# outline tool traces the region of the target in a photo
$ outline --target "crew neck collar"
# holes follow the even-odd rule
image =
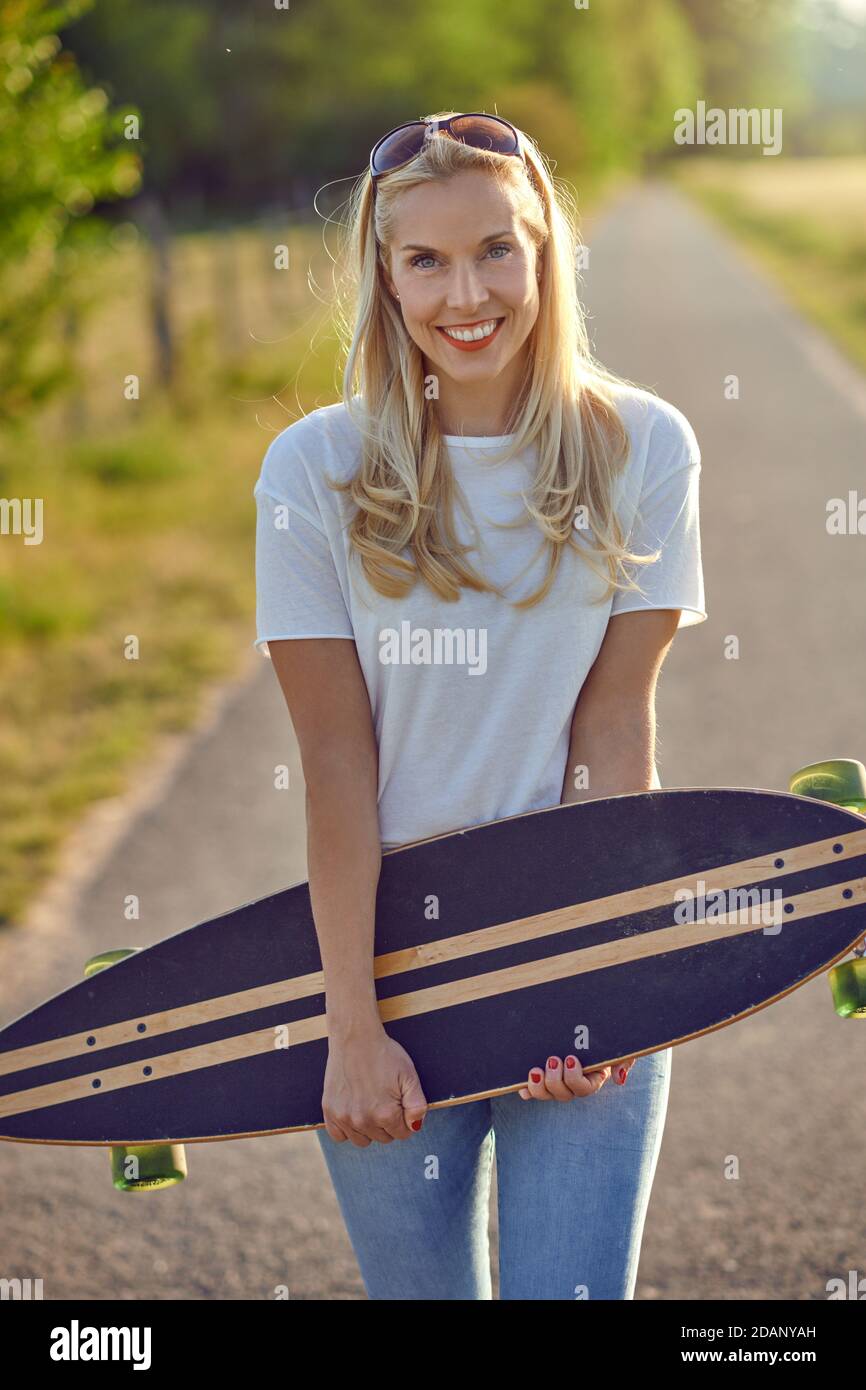
[[[515,433],[502,435],[488,436],[442,435],[444,442],[450,445],[467,445],[474,448],[487,446],[498,447],[506,443],[510,443],[517,437]]]

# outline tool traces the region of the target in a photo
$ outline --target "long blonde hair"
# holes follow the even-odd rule
[[[346,356],[342,399],[363,440],[359,471],[348,481],[327,480],[331,487],[349,494],[357,507],[348,531],[368,582],[382,595],[402,598],[420,577],[444,600],[457,601],[461,588],[504,594],[469,565],[453,527],[454,478],[433,403],[426,398],[423,355],[408,333],[384,278],[397,201],[404,190],[470,169],[481,169],[515,191],[518,213],[543,262],[538,318],[531,332],[527,372],[515,400],[507,432],[517,436],[499,457],[502,462],[538,441],[538,460],[526,509],[549,544],[547,573],[539,589],[514,605],[525,609],[541,602],[554,582],[563,546],[572,545],[607,585],[601,603],[617,588],[638,589],[625,565],[651,562],[654,556],[638,556],[627,550],[612,499],[614,479],[628,457],[629,439],[613,398],[614,384],[635,385],[608,371],[592,357],[577,289],[577,236],[571,193],[550,174],[538,147],[521,131],[526,160],[470,147],[447,137],[433,137],[411,163],[379,180],[375,197],[369,170],[357,181],[349,198],[347,230],[337,296],[337,324]],[[576,539],[574,519],[582,511],[581,545]],[[512,523],[495,523],[506,528],[527,523],[525,515]]]

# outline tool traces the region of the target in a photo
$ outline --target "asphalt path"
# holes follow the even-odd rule
[[[663,786],[735,785],[785,789],[791,770],[829,755],[866,758],[864,600],[866,541],[857,535],[827,536],[826,500],[863,488],[866,390],[863,379],[772,289],[759,267],[674,189],[652,181],[625,191],[592,229],[584,295],[597,356],[616,371],[652,387],[688,414],[702,447],[702,531],[708,622],[679,634],[663,671],[659,694],[659,767]],[[866,1139],[862,1031],[835,1018],[823,977],[743,1023],[675,1049],[668,1120],[646,1228],[636,1297],[643,1299],[824,1299],[828,1279],[866,1272],[866,1229],[861,1184]],[[0,1277],[42,1278],[46,1299],[267,1299],[286,1289],[291,1299],[362,1299],[366,1296],[314,1136],[294,1135],[189,1147],[190,1178],[169,1192],[136,1198],[115,1193],[105,1151],[0,1145]],[[85,827],[73,843],[73,869],[60,874],[30,920],[0,935],[0,1018],[4,1023],[77,979],[88,956],[108,946],[144,945],[305,877],[303,781],[294,737],[270,663],[254,654],[194,737],[179,746],[148,796],[135,787],[117,809],[119,833]],[[130,893],[141,899],[140,920],[126,921],[123,902]],[[274,790],[274,766],[290,766],[290,788]],[[739,399],[726,399],[725,382],[733,373],[739,380]],[[736,661],[725,656],[731,635],[740,643]]]

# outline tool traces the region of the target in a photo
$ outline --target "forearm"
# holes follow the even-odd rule
[[[561,804],[650,789],[658,784],[655,775],[655,744],[656,726],[654,700],[642,698],[631,703],[621,702],[611,711],[576,710],[572,726],[569,754],[562,789]]]
[[[377,812],[377,770],[371,761],[347,766],[336,761],[307,775],[306,801],[310,895],[324,975],[329,1038],[348,1037],[380,1024],[373,975],[376,891],[382,861]]]

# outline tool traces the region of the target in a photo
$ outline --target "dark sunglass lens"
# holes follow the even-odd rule
[[[408,161],[418,154],[423,144],[424,130],[423,124],[417,124],[395,131],[386,137],[374,152],[373,161],[373,169],[375,173],[384,173]]]
[[[510,154],[515,152],[517,148],[516,138],[512,130],[501,121],[483,116],[474,115],[455,118],[450,122],[450,130],[456,138],[467,144],[494,152]]]

